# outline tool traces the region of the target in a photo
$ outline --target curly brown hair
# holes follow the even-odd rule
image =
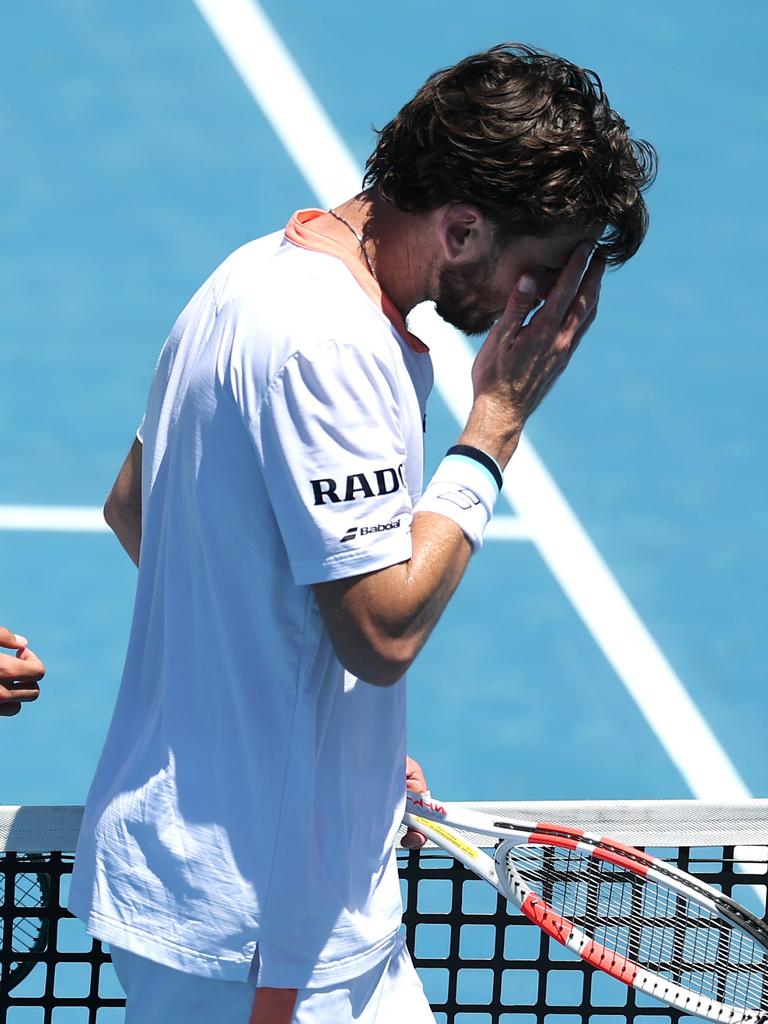
[[[637,251],[648,229],[648,212],[642,193],[654,180],[658,158],[650,142],[630,138],[627,124],[610,106],[598,75],[559,57],[523,44],[507,43],[469,57],[430,76],[422,88],[378,134],[378,144],[366,164],[364,188],[376,187],[383,198],[399,209],[410,212],[427,211],[453,201],[471,201],[484,211],[504,240],[523,235],[543,235],[559,228],[604,223],[606,228],[599,246],[605,261],[619,266]]]

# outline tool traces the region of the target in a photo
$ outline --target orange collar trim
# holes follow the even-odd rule
[[[403,317],[393,302],[380,286],[369,270],[362,265],[353,252],[335,240],[309,227],[310,223],[327,211],[317,209],[304,209],[296,212],[289,221],[285,230],[285,237],[294,244],[303,248],[331,255],[342,260],[357,282],[392,324],[398,333],[415,352],[422,354],[429,351],[428,347],[417,337],[407,330]]]

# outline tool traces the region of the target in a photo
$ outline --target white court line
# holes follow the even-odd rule
[[[27,532],[67,532],[110,533],[109,528],[104,521],[102,508],[98,507],[50,506],[0,506],[0,531]],[[510,515],[500,515],[492,520],[486,532],[486,540],[525,541],[531,540],[519,517]]]
[[[101,507],[4,505],[0,507],[0,531],[91,532],[109,532],[103,516]]]
[[[503,495],[518,512],[521,531],[530,536],[543,558],[695,796],[710,801],[741,801],[751,794],[682,683],[627,598],[534,449],[524,436],[505,474]],[[437,318],[428,307],[421,307],[412,315],[410,327],[431,341],[436,385],[459,423],[465,423],[472,399],[471,374],[473,352],[461,334]]]
[[[484,540],[523,541],[532,541],[533,539],[525,523],[519,515],[501,515],[497,514],[489,522],[484,535]]]
[[[742,800],[750,795],[727,755],[607,567],[529,442],[524,439],[514,458],[503,493],[520,515],[517,528],[531,536],[539,551],[695,796],[713,801]],[[359,192],[361,172],[286,48],[255,0],[194,0],[198,8],[306,180],[326,208]],[[459,423],[463,425],[469,405],[471,349],[465,339],[428,310],[418,310],[422,334],[432,342],[436,368],[436,386]]]
[[[343,144],[339,145],[335,128],[269,21],[258,6],[244,0],[195,0],[196,5],[287,151],[311,188],[326,206],[335,206],[359,191],[362,176],[353,157]],[[325,146],[333,139],[330,160],[324,160]]]

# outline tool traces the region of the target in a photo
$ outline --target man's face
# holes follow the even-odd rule
[[[600,232],[577,229],[541,237],[523,236],[503,246],[492,245],[486,255],[470,264],[443,266],[439,275],[436,311],[446,321],[469,335],[485,334],[500,317],[512,291],[523,273],[533,277],[538,287],[531,297],[532,307],[546,298],[574,249],[585,240],[596,242]]]

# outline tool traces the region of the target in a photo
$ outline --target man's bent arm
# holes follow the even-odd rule
[[[434,513],[424,512],[415,514],[412,525],[413,556],[408,561],[368,574],[316,585],[314,591],[337,657],[348,670],[368,682],[379,685],[390,685],[402,677],[432,631],[465,571],[472,549],[463,532],[452,520]]]
[[[104,506],[104,518],[136,566],[138,566],[141,540],[142,493],[141,488],[142,466],[142,443],[136,438],[120,470]]]
[[[425,643],[463,575],[472,552],[471,544],[457,523],[443,515],[417,509],[412,524],[412,554],[410,560],[358,577],[315,585],[314,591],[337,656],[344,666],[361,679],[377,685],[389,685],[401,678]],[[513,292],[503,317],[494,327],[477,356],[472,371],[475,400],[460,442],[486,452],[504,468],[515,450],[525,422],[554,383],[595,317],[603,268],[601,260],[595,258],[585,274],[590,247],[579,246],[543,305],[523,328],[530,307],[520,286]]]

